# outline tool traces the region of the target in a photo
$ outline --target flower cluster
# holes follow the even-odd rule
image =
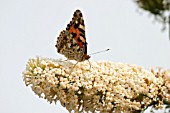
[[[50,103],[60,101],[61,105],[65,107],[70,113],[71,111],[78,112],[93,112],[100,111],[101,113],[122,112],[139,112],[144,111],[147,107],[153,105],[156,109],[162,108],[163,102],[165,100],[170,100],[170,71],[165,71],[150,69],[152,70],[147,70],[141,67],[132,64],[120,63],[115,63],[108,61],[104,61],[96,62],[90,61],[91,65],[91,69],[88,61],[80,62],[74,67],[74,63],[67,61],[58,60],[42,58],[37,57],[29,60],[26,66],[26,69],[23,73],[24,81],[27,86],[30,85],[32,89],[38,96],[43,98],[50,102]]]

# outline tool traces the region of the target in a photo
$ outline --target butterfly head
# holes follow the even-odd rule
[[[86,54],[84,54],[83,57],[82,61],[84,61],[90,59],[91,56],[90,56]]]

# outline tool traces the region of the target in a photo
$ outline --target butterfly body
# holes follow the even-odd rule
[[[75,60],[79,62],[81,62],[89,59],[90,57],[91,56],[87,55],[87,44],[85,34],[85,27],[83,18],[82,14],[80,10],[76,10],[73,15],[73,17],[69,24],[67,26],[66,30],[64,30],[62,31],[57,39],[56,48],[57,48],[57,52],[64,55],[67,59],[71,60]]]

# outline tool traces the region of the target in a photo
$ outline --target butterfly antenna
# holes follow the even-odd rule
[[[109,51],[111,49],[107,49],[105,50],[104,50],[93,53],[89,54],[92,55],[97,54],[102,52]]]

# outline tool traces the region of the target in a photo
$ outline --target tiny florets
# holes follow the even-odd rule
[[[67,110],[71,112],[72,111],[89,111],[93,112],[97,111],[104,112],[109,112],[116,111],[114,112],[142,111],[144,110],[153,103],[155,108],[162,108],[163,100],[169,100],[170,96],[170,71],[167,70],[161,71],[162,70],[154,71],[154,69],[148,70],[138,66],[130,64],[122,63],[114,63],[109,61],[91,62],[92,67],[88,70],[89,63],[86,61],[78,63],[73,69],[71,68],[75,65],[69,61],[56,60],[52,59],[41,58],[37,57],[37,58],[29,60],[26,66],[26,69],[23,73],[25,85],[31,85],[32,90],[40,97],[47,99],[50,103],[54,102],[55,103],[59,100],[62,106],[66,107]]]

